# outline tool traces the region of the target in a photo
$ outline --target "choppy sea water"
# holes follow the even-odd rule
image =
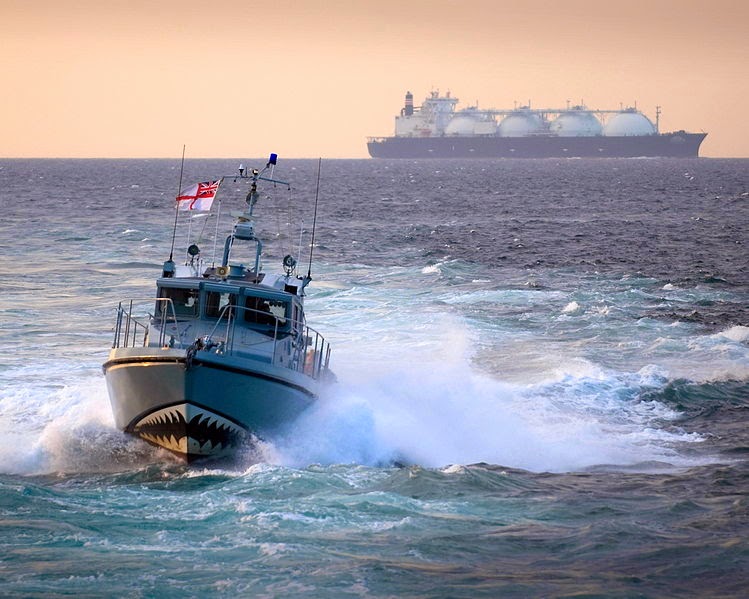
[[[101,368],[111,342],[114,308],[120,299],[149,296],[169,249],[179,163],[166,160],[0,160],[0,343],[0,587],[4,596],[263,597],[747,597],[749,587],[749,160],[377,161],[323,160],[308,321],[331,341],[338,384],[288,430],[228,464],[188,467],[114,429]],[[269,271],[286,251],[295,251],[306,266],[309,237],[299,232],[312,226],[317,160],[281,160],[275,175],[292,180],[294,190],[272,189],[258,206]],[[186,163],[185,182],[233,173],[240,160],[193,160]],[[210,249],[210,227],[195,219],[193,230]],[[236,196],[235,185],[227,182],[224,197]]]

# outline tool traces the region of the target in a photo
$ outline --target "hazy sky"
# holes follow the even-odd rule
[[[464,106],[477,103],[483,108],[505,108],[530,100],[534,106],[559,106],[582,100],[591,108],[615,108],[635,104],[654,120],[656,104],[662,106],[661,130],[708,131],[700,155],[715,157],[749,157],[749,4],[746,0],[507,1],[503,0],[241,0],[0,0],[0,71],[4,88],[0,96],[0,157],[178,157],[185,143],[189,157],[262,157],[272,150],[285,157],[366,157],[366,137],[393,134],[393,119],[409,89],[418,105],[431,90],[450,91]]]

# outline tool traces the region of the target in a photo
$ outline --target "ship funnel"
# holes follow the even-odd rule
[[[413,94],[408,90],[405,97],[404,116],[412,116],[414,112],[413,103]]]

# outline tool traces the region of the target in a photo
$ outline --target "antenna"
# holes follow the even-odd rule
[[[321,158],[320,156],[318,164],[317,181],[315,197],[315,202],[313,220],[313,225],[310,249],[309,263],[308,270],[307,278],[311,280],[311,268],[314,244],[316,225],[317,208],[318,206],[319,190],[321,167]]]
[[[173,253],[175,241],[176,233],[177,222],[179,209],[179,201],[176,201],[175,212],[175,218],[173,228],[173,233],[171,246],[169,259],[170,263],[173,259]],[[183,149],[181,162],[179,182],[176,197],[178,198],[181,192],[185,155],[185,149],[186,147],[183,143]]]

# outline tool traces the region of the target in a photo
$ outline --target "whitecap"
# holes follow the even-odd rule
[[[717,334],[718,336],[726,338],[739,343],[744,343],[749,341],[749,326],[736,325],[730,328]]]
[[[440,264],[436,264],[434,265],[429,265],[422,268],[421,271],[422,274],[441,274]]]
[[[562,309],[562,313],[567,314],[580,314],[583,310],[579,303],[575,301],[571,301]]]

